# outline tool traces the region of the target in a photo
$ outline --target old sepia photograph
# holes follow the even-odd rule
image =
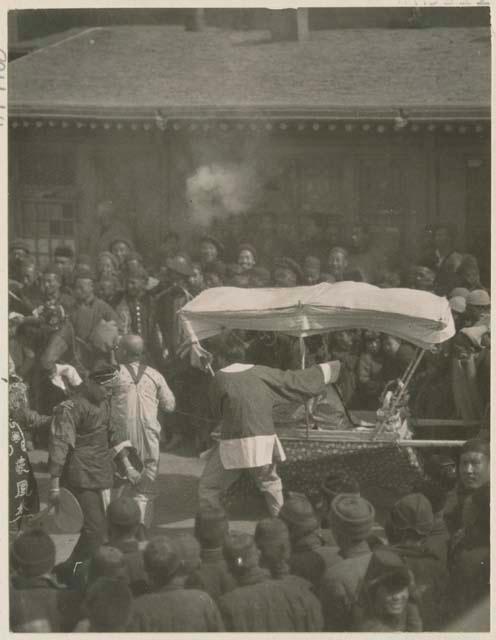
[[[0,69],[0,121],[8,151],[8,205],[4,213],[5,275],[5,387],[8,391],[8,455],[8,524],[3,583],[8,591],[8,625],[11,633],[187,633],[293,633],[490,632],[491,122],[491,17],[489,4],[357,6],[233,6],[115,7],[94,1],[94,7],[11,8],[7,14],[8,39]]]

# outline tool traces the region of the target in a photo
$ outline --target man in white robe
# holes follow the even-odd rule
[[[159,410],[169,413],[175,410],[175,398],[164,378],[158,371],[146,365],[141,361],[144,354],[144,343],[142,337],[135,335],[125,335],[121,340],[118,350],[118,358],[120,363],[119,380],[112,397],[112,409],[111,420],[115,421],[116,427],[126,432],[128,438],[140,457],[143,467],[141,479],[136,485],[125,487],[123,494],[132,496],[140,507],[142,529],[149,529],[153,520],[153,505],[156,494],[156,483],[159,471],[161,426],[158,417]]]

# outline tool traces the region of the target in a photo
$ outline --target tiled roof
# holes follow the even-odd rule
[[[488,28],[377,29],[314,31],[307,42],[271,42],[269,31],[235,32],[212,29],[192,33],[175,26],[120,26],[108,28],[93,28],[9,63],[9,104],[12,115],[39,114],[44,115],[146,114],[158,110],[166,114],[180,114],[186,112],[281,110],[291,115],[306,112],[359,112],[364,110],[415,109],[436,112],[481,110],[490,114],[490,32]]]

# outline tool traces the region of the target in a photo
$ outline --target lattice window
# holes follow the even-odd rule
[[[17,231],[16,235],[28,243],[40,266],[46,265],[50,261],[54,248],[60,245],[68,245],[76,249],[77,219],[77,203],[75,199],[61,199],[55,198],[47,199],[40,197],[21,197],[19,204],[16,223]]]

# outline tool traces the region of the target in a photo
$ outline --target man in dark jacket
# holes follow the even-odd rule
[[[371,533],[374,522],[375,511],[373,506],[366,499],[357,495],[343,494],[335,497],[331,504],[330,514],[333,533],[339,547],[339,556],[337,561],[327,568],[321,582],[320,596],[325,619],[325,631],[351,631],[353,622],[353,609],[358,600],[360,588],[367,570],[372,554],[367,540]]]
[[[296,604],[298,593],[290,591],[288,586],[277,580],[273,580],[269,572],[259,566],[259,553],[252,536],[244,534],[230,535],[226,541],[224,550],[228,564],[238,583],[238,587],[219,598],[219,608],[223,616],[227,631],[236,632],[293,632],[302,630],[301,612]]]
[[[86,559],[103,543],[106,532],[105,506],[109,501],[109,491],[113,485],[113,457],[123,465],[129,480],[134,483],[139,481],[140,475],[128,460],[127,450],[132,444],[123,435],[112,430],[110,419],[110,405],[108,400],[112,387],[116,380],[117,370],[112,367],[93,370],[85,384],[79,386],[73,396],[56,407],[51,426],[49,444],[50,502],[57,503],[61,486],[68,488],[78,500],[84,515],[84,523],[80,537],[72,553],[68,563]]]
[[[279,518],[268,518],[257,523],[254,538],[261,555],[260,560],[260,565],[269,570],[273,579],[277,582],[277,586],[284,589],[289,600],[293,603],[295,627],[295,632],[318,632],[323,630],[323,619],[321,606],[317,597],[314,593],[310,582],[299,576],[290,573],[289,561],[291,552],[291,545],[287,525]]]
[[[274,407],[292,401],[303,402],[322,393],[329,382],[336,382],[341,366],[336,362],[326,363],[297,371],[285,371],[257,365],[242,364],[245,358],[244,345],[232,333],[219,340],[216,346],[214,366],[217,370],[210,393],[210,405],[213,418],[221,423],[220,443],[211,450],[199,484],[199,498],[200,508],[219,508],[222,494],[240,475],[242,469],[247,469],[264,497],[270,514],[276,516],[283,505],[282,484],[276,470],[276,461],[283,461],[285,456],[282,446],[276,434],[272,415]]]
[[[72,631],[79,618],[79,611],[81,596],[74,592],[69,591],[59,584],[51,573],[55,560],[55,544],[42,528],[32,528],[21,534],[14,542],[11,549],[11,563],[15,572],[10,581],[10,626],[12,631],[25,633],[42,632],[47,633]]]
[[[418,595],[419,608],[424,631],[436,631],[441,629],[445,621],[446,605],[444,598],[448,581],[447,570],[441,559],[426,546],[426,538],[432,531],[434,520],[432,509],[428,499],[420,493],[413,493],[405,496],[396,502],[391,511],[385,526],[386,533],[391,546],[403,560],[413,575]]]
[[[144,566],[143,553],[146,543],[141,543],[135,538],[141,519],[139,507],[132,497],[120,497],[110,503],[107,509],[106,515],[108,527],[108,544],[120,550],[123,554],[129,578],[129,586],[134,597],[149,592],[148,578]]]
[[[194,589],[185,589],[181,581],[174,580],[181,567],[181,563],[172,543],[166,537],[160,537],[152,540],[145,549],[144,556],[145,567],[152,586],[153,592],[139,597],[134,601],[134,614],[128,630],[138,632],[194,632],[199,633],[224,631],[224,626],[219,611],[215,603],[207,593]]]
[[[445,516],[448,528],[452,534],[462,528],[464,524],[464,507],[467,500],[473,492],[490,482],[490,444],[488,440],[476,438],[468,441],[461,447],[458,468],[458,483],[454,492],[449,496]]]
[[[207,592],[216,602],[220,596],[236,587],[237,583],[229,570],[223,554],[223,544],[229,530],[229,525],[227,517],[224,511],[220,509],[213,509],[199,512],[195,520],[195,536],[200,544],[201,563],[199,568],[190,575],[185,587],[198,589]]]
[[[339,559],[338,548],[328,534],[320,529],[319,520],[309,500],[304,494],[290,493],[279,513],[279,518],[285,522],[288,528],[291,542],[291,556],[289,561],[291,572],[309,581],[318,593],[322,577],[328,567]]]

